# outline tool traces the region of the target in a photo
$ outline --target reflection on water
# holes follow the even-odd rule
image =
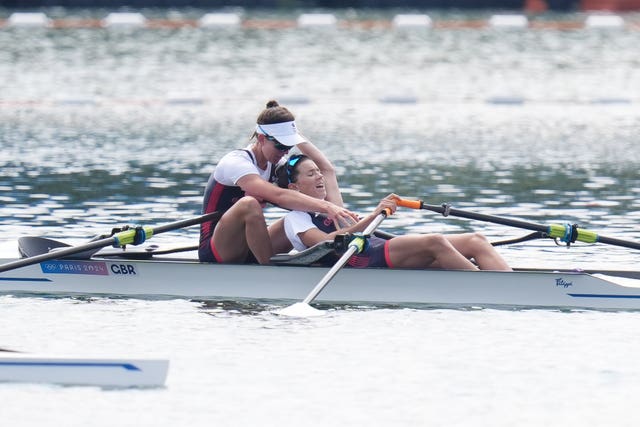
[[[634,29],[557,31],[537,30],[508,31],[491,28],[468,30],[439,28],[430,30],[412,29],[407,30],[340,28],[294,28],[273,30],[208,28],[156,29],[63,29],[3,28],[0,32],[0,76],[6,77],[1,97],[8,99],[140,99],[161,98],[176,92],[196,94],[212,99],[241,99],[251,101],[278,93],[352,101],[394,95],[413,95],[425,100],[442,102],[476,100],[499,96],[516,96],[542,101],[588,102],[594,99],[612,99],[640,93],[637,34]],[[486,19],[488,14],[481,16],[450,13],[433,18],[448,20]],[[559,15],[558,20],[584,22],[584,15]],[[362,12],[351,10],[351,20],[367,19]],[[393,16],[392,10],[376,18],[390,20]],[[291,19],[290,15],[270,18]]]
[[[430,106],[367,106],[368,117],[357,117],[351,112],[325,111],[322,105],[301,105],[292,107],[299,115],[300,126],[336,163],[348,202],[363,209],[373,206],[378,198],[390,192],[427,199],[431,202],[447,201],[460,206],[488,206],[494,209],[504,206],[533,205],[539,208],[561,209],[563,214],[576,210],[624,214],[637,208],[635,196],[640,190],[636,166],[639,154],[634,148],[638,117],[628,117],[626,111],[618,117],[601,109],[547,110],[547,116],[525,107],[509,108],[486,106],[458,110],[441,106],[436,113]],[[125,207],[171,204],[178,211],[197,211],[203,184],[218,158],[230,149],[244,145],[250,132],[251,115],[239,119],[234,112],[213,115],[205,108],[156,110],[153,115],[134,109],[120,112],[99,108],[81,110],[65,109],[53,111],[36,109],[28,112],[9,110],[0,111],[3,140],[1,196],[6,219],[23,210],[23,214],[64,209],[90,209],[119,210]],[[528,215],[544,218],[545,212],[533,210]]]
[[[218,159],[229,150],[246,144],[258,112],[270,97],[301,95],[309,103],[287,103],[297,116],[300,128],[335,161],[348,205],[361,213],[373,208],[381,197],[391,192],[437,204],[448,202],[456,207],[541,222],[573,222],[609,235],[640,239],[638,228],[640,180],[637,170],[640,159],[636,144],[640,115],[634,104],[591,104],[590,99],[640,93],[635,32],[533,31],[499,33],[494,30],[439,30],[420,32],[340,29],[324,34],[320,45],[315,31],[285,30],[241,30],[219,33],[194,29],[114,32],[93,29],[22,32],[16,29],[0,30],[0,42],[4,47],[0,67],[0,241],[14,241],[19,235],[36,234],[82,238],[107,231],[116,224],[167,222],[199,213],[203,185]],[[383,224],[390,232],[454,232],[477,229],[499,239],[521,231],[422,212],[402,210]],[[490,95],[518,95],[534,102],[517,105],[497,105],[484,102]],[[377,102],[386,94],[418,96],[419,103],[402,105]],[[183,93],[205,101],[183,105],[163,103],[169,93]],[[161,239],[195,238],[197,230],[189,229]],[[273,208],[267,214],[271,220],[281,213]]]

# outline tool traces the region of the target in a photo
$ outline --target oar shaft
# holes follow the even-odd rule
[[[423,203],[421,208],[427,210],[439,213],[446,216],[448,215],[470,219],[477,220],[526,229],[534,231],[549,232],[549,226],[535,223],[490,215],[471,212],[443,206],[425,204]]]
[[[135,229],[130,229],[118,233],[113,236],[91,242],[81,245],[67,248],[27,258],[17,260],[1,265],[0,266],[0,273],[22,267],[39,263],[44,261],[63,258],[67,256],[90,250],[97,249],[112,245],[121,245],[134,243]],[[143,227],[148,239],[157,234],[182,228],[212,220],[220,216],[220,213],[216,211],[211,213],[154,227]]]
[[[330,270],[325,275],[303,301],[304,304],[308,304],[313,301],[338,272],[358,250],[358,245],[352,242],[349,246],[347,250]],[[366,227],[362,234],[367,237],[374,232],[381,222],[385,219],[388,214],[386,211],[383,211]]]
[[[179,229],[188,227],[210,221],[220,217],[221,213],[217,211],[205,214],[195,217],[187,219],[181,220],[166,224],[157,226],[153,228],[153,233],[158,234]]]
[[[97,249],[115,244],[116,239],[115,236],[103,239],[98,240],[76,247],[71,247],[27,258],[20,259],[0,265],[0,273],[30,265],[36,264],[45,261],[63,258],[67,256],[93,249]],[[79,251],[78,248],[82,248]]]
[[[358,249],[354,246],[349,246],[346,252],[342,256],[339,260],[325,275],[321,280],[307,296],[303,301],[304,304],[308,304],[313,301],[324,288],[333,278],[342,267],[347,263],[351,256],[353,256]]]
[[[640,243],[629,241],[598,235],[597,238],[597,242],[607,244],[640,250]]]
[[[514,219],[507,218],[455,209],[445,205],[430,205],[418,200],[409,200],[401,199],[396,203],[400,206],[416,209],[422,209],[431,211],[442,214],[444,216],[453,216],[493,223],[546,233],[550,238],[558,238],[566,242],[580,241],[587,243],[601,243],[630,248],[635,249],[640,249],[640,243],[636,242],[603,236],[588,230],[577,228],[576,231],[575,239],[566,239],[572,232],[572,225],[556,224],[546,225]]]

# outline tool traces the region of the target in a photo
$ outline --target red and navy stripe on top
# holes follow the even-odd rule
[[[205,214],[217,211],[223,213],[230,209],[240,198],[244,197],[245,193],[239,186],[231,186],[222,184],[216,181],[213,172],[209,178],[204,194],[202,213]],[[214,254],[211,243],[213,234],[220,217],[216,218],[218,219],[202,223],[200,227],[199,260],[203,262],[213,262],[220,261]],[[240,150],[247,152],[253,163],[256,163],[254,156],[249,150]],[[271,174],[271,179],[273,179],[275,172],[275,167],[272,167]]]

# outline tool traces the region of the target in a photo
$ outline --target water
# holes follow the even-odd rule
[[[389,192],[489,214],[511,216],[538,222],[571,222],[613,237],[639,240],[638,110],[638,47],[636,30],[515,31],[434,29],[429,31],[394,31],[387,29],[281,30],[106,30],[98,29],[30,30],[3,28],[0,39],[0,255],[15,256],[18,236],[37,235],[78,242],[122,224],[159,224],[197,215],[205,181],[220,155],[247,142],[257,114],[269,98],[278,98],[295,112],[300,128],[335,162],[349,207],[364,213]],[[296,321],[275,316],[270,305],[213,301],[34,298],[1,296],[0,346],[26,351],[77,355],[169,357],[171,366],[166,389],[117,391],[40,385],[0,385],[2,418],[19,425],[205,425],[222,420],[228,425],[582,425],[636,425],[635,400],[639,382],[633,326],[639,313],[471,308],[329,307],[328,317]],[[499,248],[510,264],[533,266],[599,266],[636,269],[637,253],[625,249],[582,244],[567,249],[542,241]],[[481,231],[494,240],[522,236],[525,231],[405,209],[385,221],[384,229],[396,233]],[[197,227],[154,237],[155,243],[194,243]],[[379,12],[339,11],[351,19],[386,16]],[[475,19],[479,16],[441,13],[438,19]],[[579,15],[548,16],[548,19],[579,20]],[[418,102],[388,103],[390,97]],[[73,16],[90,12],[55,11]],[[270,220],[281,213],[271,208]],[[195,11],[172,11],[187,16]]]
[[[248,310],[217,310],[186,301],[149,302],[100,300],[86,301],[3,298],[1,302],[5,326],[0,331],[0,339],[27,348],[86,354],[136,354],[171,357],[170,375],[165,389],[120,391],[33,385],[0,385],[3,418],[25,425],[209,425],[213,418],[227,425],[344,425],[348,426],[425,425],[447,426],[638,425],[634,396],[639,390],[640,369],[633,360],[639,349],[637,340],[629,339],[639,313],[472,310],[340,310],[321,318],[306,320],[280,318],[270,313]]]

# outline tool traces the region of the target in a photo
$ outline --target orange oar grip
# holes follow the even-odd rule
[[[384,209],[385,213],[385,216],[388,217],[392,215],[393,213],[391,209],[390,208],[386,208]]]
[[[412,200],[400,199],[398,200],[397,201],[397,205],[403,207],[405,207],[415,209],[421,209],[422,207],[422,201],[418,200]]]

